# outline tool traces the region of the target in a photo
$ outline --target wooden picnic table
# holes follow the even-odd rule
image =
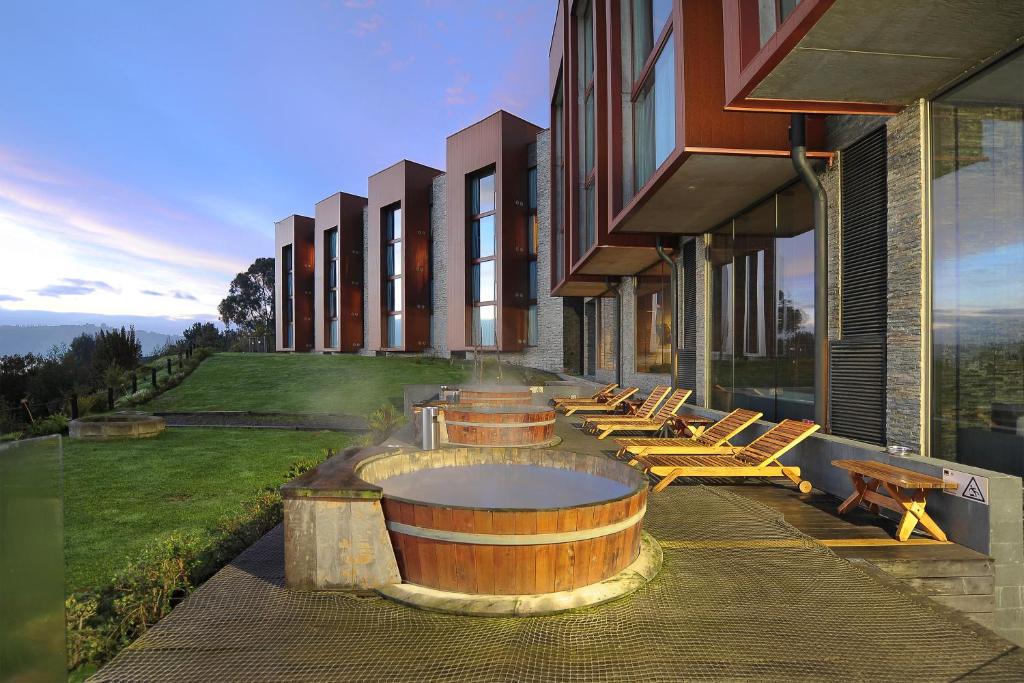
[[[854,492],[837,508],[840,515],[864,502],[872,512],[879,513],[879,506],[903,514],[897,526],[896,538],[901,541],[906,541],[918,523],[936,540],[946,541],[947,537],[940,527],[925,511],[927,491],[931,490],[956,489],[955,483],[877,461],[857,460],[834,460],[832,465],[848,471],[854,486]]]
[[[692,438],[699,438],[708,427],[716,422],[716,420],[696,415],[677,415],[670,421],[669,426],[672,432],[681,436],[686,436],[688,432]]]

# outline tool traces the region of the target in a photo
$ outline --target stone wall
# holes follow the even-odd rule
[[[551,296],[551,250],[552,246],[550,196],[551,183],[550,164],[550,130],[544,130],[538,134],[536,146],[537,168],[537,194],[539,229],[537,265],[538,327],[538,342],[536,346],[526,348],[519,354],[502,354],[502,358],[508,362],[560,373],[564,369],[563,348],[563,305],[559,298]]]
[[[707,319],[708,291],[707,242],[705,237],[701,236],[696,239],[696,321],[696,356],[695,391],[691,400],[699,406],[708,406],[707,383],[707,359],[709,351],[707,343]]]
[[[427,350],[430,354],[442,357],[449,357],[447,339],[447,264],[447,176],[443,174],[434,178],[432,185],[432,210],[431,219],[433,286],[432,305],[433,315],[431,327],[431,348]]]
[[[922,347],[923,263],[924,219],[922,209],[922,167],[921,120],[923,102],[918,102],[891,118],[887,125],[888,191],[888,286],[886,420],[888,442],[909,446],[912,450],[920,452],[922,431]]]

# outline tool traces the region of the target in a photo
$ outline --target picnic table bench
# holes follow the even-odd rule
[[[946,535],[933,519],[925,512],[926,496],[929,490],[956,489],[956,484],[935,477],[876,461],[858,460],[834,460],[832,465],[848,471],[854,486],[854,492],[838,507],[838,513],[843,514],[864,501],[872,512],[879,513],[879,506],[902,514],[895,533],[899,541],[906,541],[918,523],[936,540],[947,541]]]

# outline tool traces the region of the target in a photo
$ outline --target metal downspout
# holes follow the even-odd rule
[[[615,337],[615,383],[621,387],[622,383],[622,365],[621,361],[622,353],[622,320],[621,294],[620,294],[621,282],[606,277],[606,284],[610,290],[614,293],[616,302],[615,311],[615,326],[616,330]]]
[[[656,239],[655,249],[660,259],[669,266],[670,282],[671,328],[670,332],[671,384],[673,390],[678,389],[678,345],[679,323],[679,311],[676,299],[678,295],[678,274],[675,261],[666,253],[662,245],[662,240],[660,234]]]
[[[827,248],[828,212],[826,192],[806,155],[806,141],[805,114],[792,114],[791,119],[790,139],[793,165],[801,179],[811,192],[814,206],[815,298],[814,322],[815,326],[815,365],[814,378],[815,422],[822,426],[823,430],[828,431],[828,265]]]

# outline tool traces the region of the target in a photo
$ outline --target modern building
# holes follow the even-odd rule
[[[902,443],[917,452],[1020,475],[1024,472],[1024,188],[1022,169],[1024,54],[1020,50],[1024,8],[1020,3],[870,3],[832,1],[659,0],[559,2],[550,55],[553,153],[554,294],[585,298],[585,375],[650,387],[672,380],[695,390],[691,401],[713,409],[756,408],[771,420],[793,417],[819,420],[829,433],[878,444]],[[802,179],[794,154],[810,162]]]
[[[314,272],[315,262],[314,231],[314,219],[306,216],[293,215],[275,223],[275,297],[276,351],[312,351],[314,347]]]
[[[316,259],[314,291],[315,350],[323,352],[357,352],[364,347],[363,333],[364,323],[363,281],[364,259],[364,214],[367,204],[367,198],[341,192],[337,192],[315,204],[315,249]]]
[[[404,160],[369,177],[366,258],[367,349],[372,352],[420,352],[432,347],[433,274],[431,214],[433,203],[433,181],[442,171],[409,161]]]
[[[548,131],[504,111],[499,111],[447,138],[446,171],[403,160],[369,177],[368,199],[340,192],[317,203],[311,262],[316,264],[310,309],[316,329],[308,335],[315,345],[279,346],[281,351],[358,352],[365,354],[420,354],[443,357],[486,357],[552,371],[578,368],[581,356],[579,337],[580,303],[550,296],[550,156]],[[287,301],[287,277],[278,277],[278,301]]]

